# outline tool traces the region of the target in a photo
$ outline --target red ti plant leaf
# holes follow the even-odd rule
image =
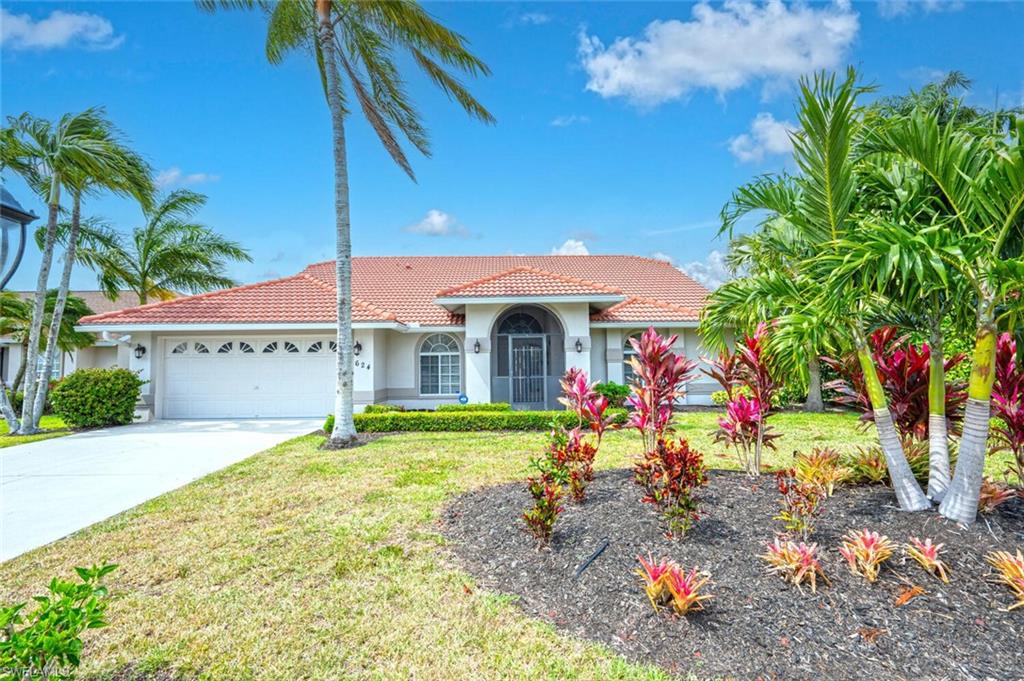
[[[635,376],[631,388],[632,394],[625,400],[632,411],[628,423],[642,432],[646,452],[652,452],[669,430],[674,405],[685,393],[685,385],[692,377],[696,368],[696,363],[671,350],[678,336],[661,337],[652,327],[643,333],[639,339],[631,338],[630,342],[636,354],[629,360]]]
[[[1013,455],[1010,472],[1016,475],[1020,484],[1024,485],[1024,363],[1017,362],[1017,345],[1010,333],[1002,333],[997,342],[995,382],[993,386],[992,397],[993,416],[998,420],[992,430],[993,452],[1010,451]]]

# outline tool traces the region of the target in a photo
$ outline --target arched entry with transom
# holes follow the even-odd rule
[[[492,400],[496,402],[508,402],[516,409],[551,409],[556,407],[560,380],[565,368],[564,332],[558,317],[550,311],[540,306],[523,305],[510,308],[498,317],[491,331],[491,374]]]

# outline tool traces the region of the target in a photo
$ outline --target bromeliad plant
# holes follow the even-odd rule
[[[660,607],[670,605],[676,614],[682,616],[692,611],[703,610],[703,602],[714,597],[710,594],[701,592],[710,581],[711,576],[695,567],[688,572],[674,561],[664,558],[656,564],[650,554],[647,560],[638,555],[637,559],[642,566],[635,571],[643,580],[645,591],[656,613]]]
[[[852,573],[862,575],[870,582],[876,581],[882,564],[892,556],[896,548],[889,538],[864,528],[861,532],[851,531],[844,536],[843,544],[839,549],[840,554],[845,558]]]
[[[1001,505],[1017,496],[1017,491],[1004,483],[985,477],[982,482],[979,497],[978,512],[985,514],[989,514],[994,512]]]
[[[800,588],[803,582],[809,582],[812,593],[816,592],[816,581],[819,576],[828,583],[827,579],[817,558],[817,544],[807,544],[803,542],[784,541],[776,537],[772,543],[766,543],[766,553],[761,556],[769,565],[769,572],[779,574],[788,582]]]
[[[826,496],[831,497],[837,484],[848,477],[849,473],[841,464],[839,451],[831,448],[821,448],[815,447],[810,454],[798,453],[794,454],[795,464],[795,476],[798,482],[821,486],[825,490]]]
[[[910,537],[910,543],[905,546],[905,553],[923,567],[925,571],[931,574],[945,583],[949,583],[948,570],[948,565],[940,559],[939,554],[944,544],[933,544],[931,538],[927,538],[922,542],[918,537]]]
[[[802,482],[798,480],[794,469],[776,471],[777,488],[782,496],[779,513],[774,518],[782,521],[787,531],[799,534],[805,541],[814,530],[815,520],[822,511],[822,501],[827,495],[824,487],[814,482]]]
[[[670,440],[659,440],[655,451],[646,453],[641,461],[634,465],[634,478],[644,491],[643,502],[651,504],[660,510],[669,525],[667,536],[684,535],[700,517],[699,501],[695,492],[708,481],[702,454],[689,446],[688,442],[681,438],[677,442]]]
[[[997,420],[992,428],[994,445],[989,452],[1010,451],[1013,455],[1010,472],[1015,474],[1020,484],[1024,486],[1024,364],[1017,362],[1017,345],[1010,333],[1002,333],[997,343],[995,369],[995,380],[992,391],[992,409]]]
[[[1009,588],[1016,598],[1016,602],[1006,610],[1011,611],[1020,607],[1024,607],[1024,556],[1019,548],[1015,556],[1005,551],[997,551],[987,554],[986,559],[999,573],[998,580]]]

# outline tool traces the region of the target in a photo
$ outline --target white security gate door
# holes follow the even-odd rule
[[[163,418],[321,417],[333,409],[335,369],[335,346],[333,340],[321,339],[228,337],[219,339],[166,339],[164,351]]]

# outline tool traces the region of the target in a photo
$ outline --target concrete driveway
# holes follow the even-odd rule
[[[0,562],[58,539],[294,437],[313,432],[321,426],[322,419],[271,419],[263,420],[217,420],[161,421],[97,430],[0,450]]]

